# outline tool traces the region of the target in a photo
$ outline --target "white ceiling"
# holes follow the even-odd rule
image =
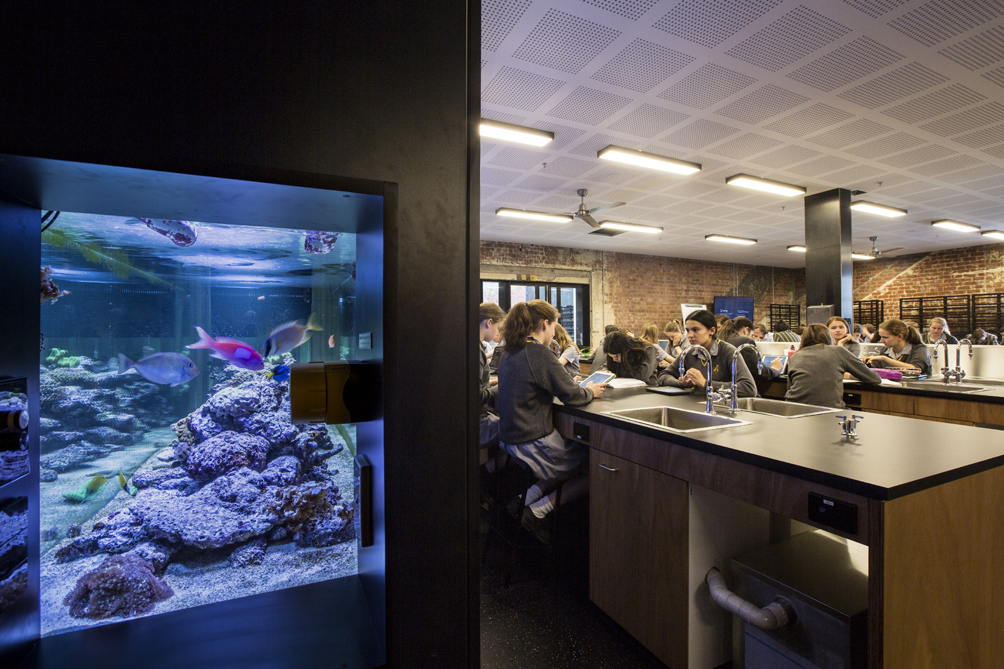
[[[980,237],[934,229],[929,222],[945,217],[1004,231],[1004,0],[482,0],[482,116],[552,131],[556,139],[541,150],[485,140],[481,147],[481,239],[790,267],[804,266],[804,255],[786,251],[786,246],[804,242],[802,197],[784,198],[724,185],[726,177],[742,172],[802,186],[811,194],[839,187],[868,192],[860,198],[910,210],[899,220],[854,213],[854,249],[869,250],[868,236],[879,235],[878,248],[905,247],[893,255],[989,243]],[[658,237],[634,233],[602,238],[582,221],[557,224],[498,218],[493,211],[502,206],[559,212],[577,208],[577,188],[588,188],[587,207],[624,200],[628,205],[597,217],[663,226],[666,232]],[[701,163],[704,171],[689,177],[667,175],[597,160],[596,151],[611,144]],[[704,241],[709,232],[757,238],[757,246],[741,247]]]

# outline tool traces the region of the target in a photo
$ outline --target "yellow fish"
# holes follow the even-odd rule
[[[96,474],[91,480],[76,492],[64,493],[63,496],[66,500],[77,503],[81,503],[92,497],[101,491],[109,480],[100,474]]]
[[[131,489],[124,474],[120,471],[117,476],[117,481],[120,486],[122,490],[135,497],[136,491],[135,487]]]

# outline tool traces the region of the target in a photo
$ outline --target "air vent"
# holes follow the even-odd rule
[[[591,79],[611,84],[639,92],[645,92],[662,82],[693,61],[694,57],[642,39],[637,39],[594,74]]]
[[[820,155],[820,152],[794,145],[789,145],[755,159],[750,162],[770,168],[779,169],[814,158]]]
[[[986,99],[984,96],[960,84],[954,84],[945,88],[898,105],[882,112],[886,115],[908,123],[914,123],[962,108]]]
[[[683,0],[668,13],[655,23],[653,27],[686,40],[712,49],[775,7],[781,4],[784,0],[744,0],[740,3],[733,0]]]
[[[749,157],[779,146],[783,142],[752,133],[747,133],[710,150],[711,153],[739,160],[745,160]]]
[[[831,148],[840,149],[888,132],[892,130],[892,128],[864,119],[859,119],[845,125],[808,138],[810,142]]]
[[[550,116],[588,125],[597,125],[605,119],[632,102],[630,98],[624,97],[585,87],[579,87],[546,114]]]
[[[879,162],[893,166],[903,168],[915,166],[945,157],[956,155],[956,152],[942,146],[931,144],[926,146],[882,159]]]
[[[567,183],[566,179],[552,177],[536,174],[521,181],[513,186],[516,188],[533,191],[546,192],[556,191]]]
[[[547,161],[551,154],[544,152],[512,147],[507,147],[489,161],[490,164],[508,168],[524,170]]]
[[[716,114],[754,125],[809,101],[808,98],[786,90],[769,84],[721,108]]]
[[[851,118],[852,114],[821,103],[818,103],[765,126],[765,129],[789,136],[800,137],[813,133]]]
[[[606,228],[600,228],[593,231],[587,234],[594,235],[598,235],[602,236],[611,237],[617,236],[624,233],[626,231],[614,230]]]
[[[544,171],[547,174],[572,178],[577,177],[597,166],[595,162],[590,162],[563,156],[556,159],[552,162],[548,162]]]
[[[924,141],[916,137],[903,133],[896,133],[896,134],[873,141],[851,149],[846,149],[847,154],[848,153],[866,158],[872,159],[898,152],[924,143]]]
[[[980,148],[1004,142],[1004,124],[1001,124],[987,128],[955,138],[955,141],[974,148]]]
[[[589,157],[595,159],[598,151],[612,144],[616,144],[618,140],[614,137],[602,134],[596,134],[591,137],[570,151],[571,154]]]
[[[969,131],[1004,119],[1004,106],[996,102],[993,102],[968,110],[925,124],[920,127],[933,133],[945,137]]]
[[[662,139],[661,142],[694,149],[699,149],[721,140],[733,134],[740,132],[738,129],[705,119],[699,119]]]
[[[944,174],[979,165],[984,163],[974,158],[964,155],[958,155],[953,157],[927,164],[916,167],[910,168],[912,171],[927,177],[938,177]]]
[[[877,18],[890,11],[908,2],[908,0],[843,0],[843,2],[855,8],[873,18]]]
[[[531,4],[531,0],[482,0],[481,11],[482,49],[494,52],[500,45]]]
[[[714,64],[707,64],[675,84],[658,96],[659,98],[700,109],[704,109],[720,102],[758,81],[754,78]]]
[[[814,177],[823,174],[841,169],[854,164],[853,161],[843,159],[832,156],[824,156],[824,157],[799,165],[792,167],[786,170],[792,173],[810,177]]]
[[[643,105],[607,127],[612,130],[642,137],[650,138],[667,130],[671,127],[689,118],[689,115],[647,104]]]
[[[994,28],[939,51],[940,54],[970,70],[975,71],[1004,60],[1004,25],[1000,25]]]
[[[933,0],[886,24],[926,46],[930,47],[990,21],[1004,13],[1004,4],[996,0]]]
[[[632,20],[637,20],[656,4],[657,0],[581,0],[585,3],[611,12]]]
[[[480,180],[482,184],[501,186],[507,185],[513,181],[521,175],[517,172],[511,172],[506,170],[484,167],[482,167],[480,173]]]
[[[483,91],[481,97],[482,103],[493,104],[514,109],[526,111],[534,111],[545,101],[561,88],[565,82],[555,79],[508,67],[503,67],[495,76]]]
[[[1000,86],[1004,87],[1004,68],[998,68],[998,69],[987,72],[980,76]]]
[[[555,138],[547,146],[548,150],[553,151],[557,151],[578,140],[587,131],[580,129],[566,126],[546,121],[535,122],[533,127],[539,129],[548,131],[555,134]]]
[[[573,74],[579,72],[584,66],[612,43],[621,32],[551,8],[513,54],[514,58]]]
[[[786,75],[790,78],[823,91],[830,92],[887,67],[904,58],[902,54],[891,49],[868,37],[861,37]]]
[[[774,72],[779,70],[849,33],[851,29],[802,5],[790,12],[725,53],[738,59]]]
[[[946,82],[948,78],[918,63],[914,62],[837,95],[839,97],[871,109],[889,104]]]

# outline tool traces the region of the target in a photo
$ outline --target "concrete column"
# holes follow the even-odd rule
[[[806,306],[833,304],[835,314],[848,318],[853,317],[852,264],[851,191],[844,189],[836,189],[805,197],[806,292]]]

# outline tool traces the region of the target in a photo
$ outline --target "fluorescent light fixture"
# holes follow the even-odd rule
[[[874,256],[866,254],[852,253],[851,255],[852,259],[863,260],[874,260],[875,258]]]
[[[545,131],[481,118],[480,125],[480,136],[536,146],[544,146],[553,140],[555,134]]]
[[[616,230],[627,232],[638,232],[648,234],[660,234],[665,230],[661,227],[624,222],[612,221],[604,221],[600,223],[600,228]]]
[[[1000,240],[1004,240],[1004,232],[999,231],[995,230],[985,231],[981,233],[981,236]]]
[[[948,220],[940,220],[932,222],[932,226],[965,233],[970,232],[976,232],[980,230],[979,226]]]
[[[563,223],[569,222],[573,220],[572,215],[563,215],[532,211],[507,208],[498,208],[495,213],[498,216],[535,220],[548,222]]]
[[[790,197],[798,195],[803,195],[807,192],[806,188],[760,178],[744,174],[739,174],[726,178],[726,184]]]
[[[852,202],[850,209],[886,217],[897,217],[906,215],[908,212],[907,210],[863,201]]]
[[[712,241],[744,245],[752,245],[757,243],[757,240],[753,239],[729,236],[727,235],[711,234],[704,237],[708,241]]]
[[[807,251],[806,247],[802,245],[791,245],[787,246],[787,250],[795,252],[806,253]]]
[[[604,148],[597,153],[597,158],[678,174],[687,175],[695,173],[703,169],[700,164],[670,158],[658,155],[611,145]]]

